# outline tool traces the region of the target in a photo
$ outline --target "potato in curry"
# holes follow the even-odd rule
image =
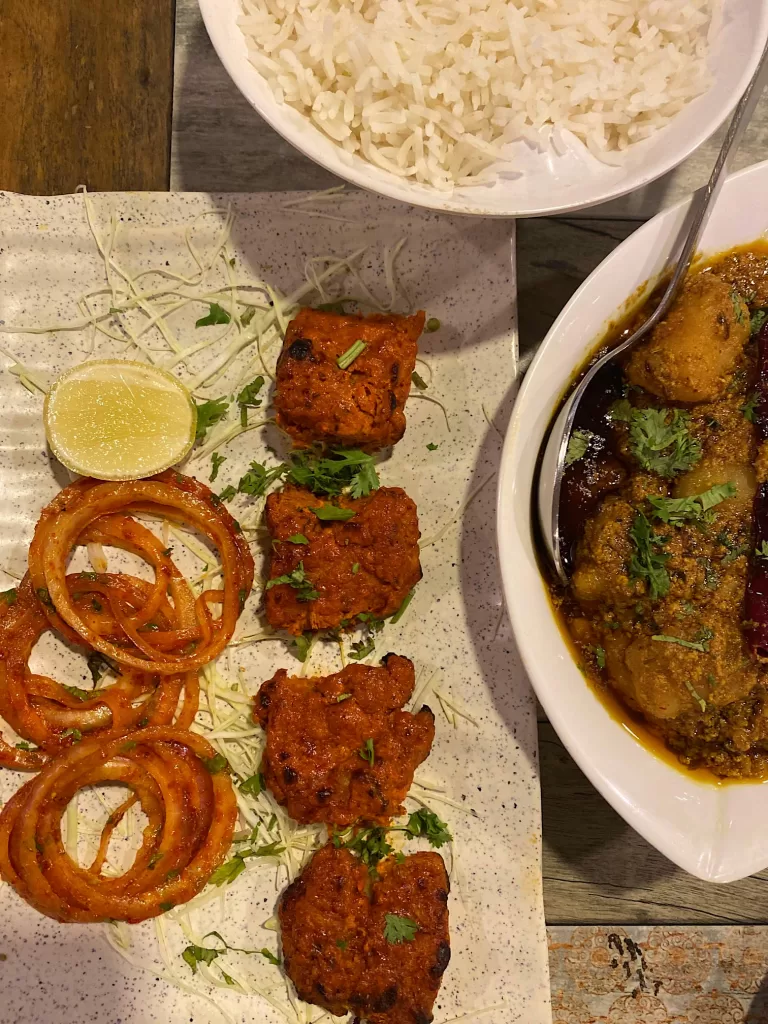
[[[758,346],[763,322],[768,319],[768,250],[757,245],[730,253],[691,275],[671,312],[622,364],[600,374],[584,398],[570,442],[561,508],[573,574],[569,592],[554,594],[589,677],[610,690],[689,767],[705,767],[720,777],[758,777],[768,774],[768,663],[756,653],[744,607],[750,579],[763,560],[768,579],[768,543],[763,556],[752,518],[759,485],[768,482],[768,443],[760,441]],[[641,311],[624,327],[629,332],[645,314]]]

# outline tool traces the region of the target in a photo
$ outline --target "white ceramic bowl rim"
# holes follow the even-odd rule
[[[768,36],[768,5],[761,0],[723,0],[722,25],[710,59],[715,81],[709,91],[689,104],[665,130],[638,146],[624,168],[610,168],[589,155],[583,146],[567,146],[557,154],[549,147],[540,153],[525,143],[515,143],[514,160],[526,172],[520,177],[504,177],[492,186],[476,186],[443,193],[401,178],[347,153],[298,112],[276,101],[267,83],[249,61],[244,37],[236,23],[240,0],[198,0],[207,31],[223,65],[244,96],[272,128],[307,157],[351,183],[400,201],[447,212],[489,216],[531,216],[575,210],[611,200],[639,189],[673,169],[703,143],[727,118],[754,72]]]
[[[718,786],[705,783],[653,755],[630,735],[602,704],[579,672],[554,616],[534,549],[531,494],[536,456],[546,428],[573,371],[582,363],[612,317],[638,286],[657,275],[685,216],[689,200],[659,214],[621,244],[578,289],[551,328],[523,381],[506,437],[499,484],[497,521],[500,559],[506,601],[519,651],[535,690],[554,728],[580,768],[626,821],[671,860],[693,874],[710,881],[729,882],[756,872],[768,865],[768,786],[758,783]],[[728,178],[702,242],[703,253],[716,253],[754,240],[768,229],[768,160]]]

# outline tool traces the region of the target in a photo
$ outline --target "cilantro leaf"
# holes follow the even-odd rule
[[[761,330],[768,316],[768,309],[762,308],[756,310],[752,315],[750,321],[750,335],[754,336],[756,334]]]
[[[635,548],[629,564],[629,573],[632,578],[643,580],[648,586],[651,598],[655,600],[669,593],[670,581],[665,565],[670,556],[667,553],[657,550],[666,543],[667,538],[661,536],[654,531],[648,519],[642,512],[637,512],[630,532],[630,538]]]
[[[231,319],[230,313],[217,303],[209,303],[209,313],[196,321],[195,326],[197,328],[205,326],[224,324],[228,324]]]
[[[404,831],[411,837],[426,837],[432,847],[439,848],[452,840],[452,836],[447,827],[446,823],[440,820],[436,814],[426,808],[421,808],[411,814]]]
[[[310,507],[310,510],[322,521],[347,521],[355,516],[354,509],[343,508],[330,504],[317,507]]]
[[[228,484],[219,494],[217,499],[221,502],[225,502],[229,501],[237,495],[237,489],[233,486]]]
[[[304,568],[303,561],[300,561],[298,565],[291,573],[282,575],[271,579],[266,583],[266,590],[270,590],[273,586],[285,584],[290,586],[297,591],[297,599],[301,602],[307,602],[315,600],[319,597],[319,593],[315,589],[311,581],[307,576]]]
[[[565,459],[565,466],[567,467],[578,461],[586,455],[592,441],[596,436],[593,432],[582,429],[576,429],[572,433],[569,439]]]
[[[271,484],[282,477],[288,468],[284,463],[269,469],[254,460],[250,465],[248,470],[240,480],[237,487],[238,492],[254,497],[263,496]]]
[[[428,385],[423,379],[417,371],[413,371],[412,376],[412,383],[418,390],[422,391],[427,390]]]
[[[302,634],[293,638],[292,644],[296,649],[296,656],[300,662],[304,663],[307,657],[313,641],[313,634]]]
[[[264,385],[265,381],[263,375],[258,375],[255,379],[244,387],[238,395],[236,401],[239,406],[245,406],[251,408],[259,408],[262,404],[262,400],[257,397]]]
[[[197,968],[200,963],[209,965],[227,950],[219,950],[204,947],[192,944],[186,947],[182,953],[182,957],[192,970],[193,974],[197,973]]]
[[[391,944],[399,944],[413,941],[416,933],[419,929],[418,923],[407,917],[391,914],[385,914],[384,936],[387,942]]]
[[[229,763],[225,757],[220,753],[216,753],[213,757],[207,759],[203,759],[203,763],[208,772],[213,775],[229,770]]]
[[[364,746],[357,751],[359,757],[368,762],[371,767],[373,767],[375,762],[374,742],[372,738],[369,738],[365,740]]]
[[[239,786],[240,791],[257,798],[264,789],[264,777],[260,772],[251,776],[242,782]]]
[[[332,832],[331,841],[336,848],[344,847],[360,858],[363,863],[372,868],[381,860],[391,853],[393,848],[387,840],[387,830],[379,826],[373,826],[361,829],[351,829],[345,833]]]
[[[690,414],[678,409],[636,409],[625,399],[615,403],[611,408],[611,416],[613,420],[627,423],[629,428],[629,446],[632,453],[643,468],[664,477],[670,477],[688,470],[702,457],[701,445],[689,432]]]
[[[426,445],[427,450],[431,451],[435,451],[439,449],[439,445],[431,442]]]
[[[218,867],[208,879],[208,883],[213,885],[220,886],[224,884],[231,884],[245,869],[245,858],[254,855],[250,849],[236,853],[233,858]]]
[[[290,457],[291,462],[287,477],[289,481],[316,494],[334,496],[348,491],[353,498],[364,497],[380,486],[373,456],[358,449],[338,449],[326,454],[317,447],[293,452]]]
[[[375,641],[372,637],[368,639],[355,642],[347,656],[352,660],[358,661],[362,660],[372,653],[375,647]]]
[[[737,491],[735,484],[730,482],[715,485],[706,491],[690,497],[677,499],[650,497],[648,500],[653,510],[653,515],[666,523],[678,526],[682,526],[685,522],[703,522],[708,523],[712,521],[712,516],[707,515],[711,509],[723,501],[733,497]]]
[[[730,293],[730,297],[733,305],[734,317],[737,323],[743,326],[745,322],[744,309],[744,304],[742,299],[736,289],[732,288]]]
[[[281,964],[281,960],[270,951],[266,948],[261,948],[263,949],[259,950],[260,954],[272,964],[279,967]]]
[[[209,429],[225,417],[228,408],[230,404],[228,398],[221,398],[207,401],[196,405],[197,414],[196,437],[196,441],[202,441]]]
[[[226,461],[226,457],[220,455],[216,452],[214,452],[211,457],[212,461],[211,473],[209,477],[209,482],[212,482],[216,480],[220,466]]]
[[[756,410],[759,403],[759,396],[757,393],[753,393],[741,408],[742,414],[747,421],[753,424],[756,422]]]
[[[292,544],[303,545],[309,545],[309,540],[304,534],[298,533],[287,538],[287,542]]]
[[[264,384],[264,380],[263,376],[259,375],[249,384],[245,386],[237,396],[237,404],[240,410],[240,415],[241,425],[244,429],[248,424],[248,408],[259,408],[262,404],[262,400],[256,397]]]

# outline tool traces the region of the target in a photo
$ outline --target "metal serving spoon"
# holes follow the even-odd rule
[[[568,585],[569,575],[561,544],[560,517],[560,501],[567,449],[578,406],[591,381],[604,366],[637,345],[665,316],[680,291],[697,249],[698,243],[738,147],[765,85],[764,75],[768,70],[768,45],[766,45],[757,68],[735,110],[721,149],[707,185],[695,193],[689,212],[673,251],[678,253],[668,259],[665,270],[675,266],[671,278],[658,306],[648,318],[630,337],[607,353],[592,365],[564,404],[543,445],[538,482],[538,510],[543,539],[553,568],[563,584]]]

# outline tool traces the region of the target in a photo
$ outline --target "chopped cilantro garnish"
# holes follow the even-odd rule
[[[298,533],[289,537],[287,540],[288,543],[299,545],[309,545],[309,540],[304,534]]]
[[[439,445],[431,442],[426,445],[427,450],[431,451],[435,451],[439,449]]]
[[[585,456],[592,441],[596,436],[593,432],[582,429],[576,429],[572,433],[569,439],[565,459],[565,466],[569,466],[578,461]]]
[[[761,330],[768,316],[768,309],[762,308],[755,311],[752,315],[750,321],[750,335],[754,336],[756,334]]]
[[[666,595],[669,591],[670,581],[665,565],[669,557],[667,553],[657,550],[666,543],[667,538],[655,533],[647,517],[641,512],[637,512],[629,534],[635,549],[629,564],[629,573],[632,578],[645,581],[648,586],[650,595],[653,600]]]
[[[416,933],[419,929],[418,923],[407,917],[391,914],[385,914],[384,936],[387,942],[391,944],[399,944],[413,941]]]
[[[375,647],[375,640],[371,638],[367,640],[361,640],[353,643],[352,647],[347,656],[352,660],[360,661],[370,655],[373,651]]]
[[[241,427],[246,427],[248,424],[248,416],[247,412],[248,408],[259,408],[262,404],[262,400],[256,397],[264,384],[264,377],[259,375],[250,383],[241,390],[237,397],[237,404],[240,410]]]
[[[755,549],[755,556],[759,558],[768,559],[768,541],[762,539],[760,546]]]
[[[197,412],[196,441],[202,440],[209,429],[225,417],[229,404],[229,400],[225,398],[220,398],[207,401],[196,405]]]
[[[229,501],[236,496],[237,490],[234,486],[228,485],[219,493],[218,498],[219,502],[225,502]]]
[[[363,746],[358,751],[358,756],[369,763],[372,768],[375,762],[374,743],[372,738],[367,738]]]
[[[225,757],[220,753],[216,753],[213,757],[207,759],[203,759],[203,763],[208,772],[213,775],[218,774],[229,769],[229,763]]]
[[[690,414],[678,409],[634,409],[626,398],[611,406],[611,416],[613,420],[627,423],[629,427],[629,440],[630,450],[643,468],[664,477],[670,477],[688,470],[701,458],[701,445],[689,432]]]
[[[211,472],[209,478],[209,482],[212,482],[216,480],[220,466],[226,461],[226,457],[220,455],[216,452],[214,452],[211,457],[212,461]]]
[[[653,515],[664,522],[681,527],[685,522],[712,522],[712,516],[707,516],[711,509],[723,501],[733,497],[737,491],[737,487],[731,482],[715,485],[706,491],[690,497],[677,499],[650,497],[648,500],[653,510]]]
[[[690,681],[684,679],[684,684],[693,698],[699,706],[702,712],[706,712],[707,706],[706,702],[696,690]]]
[[[361,829],[352,829],[345,833],[332,832],[331,841],[336,848],[343,847],[359,857],[369,868],[373,868],[378,862],[392,852],[392,847],[386,839],[387,830],[379,825]]]
[[[259,772],[244,780],[239,786],[240,791],[257,798],[264,788],[264,776]]]
[[[282,575],[269,580],[266,585],[266,591],[277,585],[285,584],[290,586],[297,591],[297,599],[301,602],[306,602],[315,600],[319,597],[319,593],[315,589],[310,579],[308,578],[304,569],[303,561],[300,561],[298,565],[291,573]]]
[[[709,649],[709,642],[714,636],[711,630],[703,630],[699,635],[699,639],[691,641],[676,637],[663,634],[652,635],[651,639],[654,641],[675,644],[682,647],[702,653],[707,653]]]
[[[741,297],[737,291],[732,287],[730,294],[733,307],[734,315],[735,320],[741,325],[745,324],[744,310]]]
[[[756,421],[756,409],[759,402],[759,396],[757,393],[753,393],[741,408],[744,418],[749,422],[754,424]]]
[[[597,667],[601,670],[605,668],[606,662],[605,651],[602,646],[596,646],[595,649],[595,656]]]
[[[420,391],[427,390],[428,386],[418,372],[413,371],[412,376],[412,382],[415,387]]]
[[[288,478],[291,482],[316,494],[333,496],[348,492],[352,498],[364,497],[380,486],[373,456],[358,449],[338,449],[326,454],[314,448],[294,452],[291,456],[291,464],[288,468]]]
[[[186,947],[182,953],[182,957],[192,970],[193,974],[197,973],[198,964],[203,963],[208,966],[221,955],[225,954],[227,950],[219,950],[212,948],[208,948],[193,944]]]
[[[412,813],[404,830],[411,837],[426,837],[432,847],[439,848],[452,840],[452,836],[447,827],[446,823],[440,820],[436,814],[427,808],[422,808]]]
[[[355,516],[354,509],[343,508],[330,504],[317,507],[310,507],[310,510],[322,521],[347,521]]]
[[[268,470],[263,464],[253,461],[250,465],[248,470],[238,483],[238,492],[251,496],[263,496],[271,484],[282,477],[287,469],[283,463]]]
[[[261,948],[263,949],[259,950],[260,954],[272,964],[276,966],[280,966],[281,962],[279,958],[266,948]]]
[[[336,698],[336,703],[340,703],[351,698],[353,695],[350,693],[341,693]]]
[[[293,638],[292,644],[296,649],[296,656],[300,662],[304,663],[308,655],[313,639],[313,634],[302,634]]]
[[[209,303],[209,313],[205,316],[197,320],[195,324],[196,328],[213,325],[228,324],[231,319],[229,312],[217,303]]]

